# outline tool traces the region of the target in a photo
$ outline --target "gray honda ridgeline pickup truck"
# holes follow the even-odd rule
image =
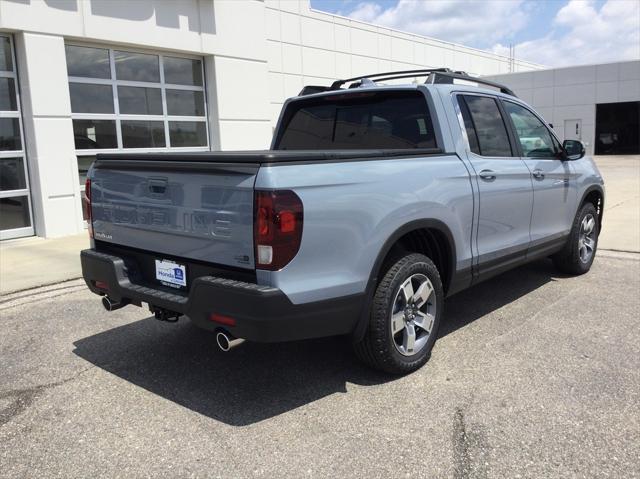
[[[286,100],[269,151],[184,153],[100,154],[90,169],[86,185],[92,248],[81,252],[83,276],[91,291],[101,296],[108,311],[130,304],[146,303],[158,319],[174,321],[184,314],[203,329],[215,331],[218,346],[225,351],[245,341],[273,342],[349,334],[359,357],[372,367],[395,374],[409,373],[427,362],[444,315],[445,298],[497,274],[539,258],[550,257],[561,272],[576,275],[586,273],[594,262],[604,205],[603,178],[579,141],[560,141],[539,114],[502,85],[444,69],[388,73],[335,81],[331,87],[306,86],[299,96]],[[384,85],[383,80],[429,75],[424,84]]]

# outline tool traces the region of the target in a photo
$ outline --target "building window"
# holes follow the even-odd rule
[[[209,149],[202,59],[145,53],[80,45],[66,44],[66,54],[75,144],[77,155],[95,154],[95,150],[120,150],[125,149],[164,150],[178,148]]]
[[[165,55],[68,43],[65,45],[74,137],[81,190],[84,186],[87,172],[97,152],[114,152],[126,150],[145,151],[193,151],[209,149],[208,128],[206,113],[205,88],[202,58]],[[0,93],[4,86],[0,82]]]
[[[22,130],[18,83],[16,71],[12,40],[11,36],[0,34],[0,239],[14,238],[33,234],[28,175]]]

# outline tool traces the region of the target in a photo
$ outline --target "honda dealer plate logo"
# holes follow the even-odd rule
[[[156,279],[169,286],[176,287],[182,287],[186,286],[186,266],[178,264],[172,261],[164,260],[155,260],[156,272]]]

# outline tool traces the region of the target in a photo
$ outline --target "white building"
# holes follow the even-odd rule
[[[442,66],[483,75],[535,69],[540,66],[471,48],[383,28],[311,10],[307,0],[179,0],[0,0],[0,239],[32,235],[55,237],[83,231],[81,199],[85,172],[97,151],[187,151],[217,149],[267,149],[280,107],[287,97],[296,95],[305,84],[328,84],[334,79],[374,72]]]
[[[517,96],[534,107],[547,121],[551,123],[561,139],[578,139],[584,143],[588,154],[640,154],[640,60],[632,61],[551,69],[501,75],[493,75],[488,78],[509,86]]]

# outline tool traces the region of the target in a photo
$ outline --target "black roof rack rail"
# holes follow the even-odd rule
[[[378,81],[419,76],[429,75],[435,72],[451,72],[451,70],[447,68],[438,68],[436,69],[422,69],[414,70],[396,71],[373,74],[360,76],[347,79],[337,80],[332,83],[331,89],[339,89],[342,85],[360,80],[367,79],[374,81],[378,79]],[[385,78],[377,78],[379,77],[383,77]]]
[[[458,79],[472,82],[492,87],[497,89],[503,93],[511,96],[516,97],[515,93],[509,88],[504,85],[486,79],[470,76],[466,72],[458,71],[451,71],[447,72],[435,72],[430,75],[425,83],[436,84],[453,84],[455,79]]]
[[[387,72],[365,75],[346,79],[336,80],[329,86],[321,86],[313,85],[305,86],[298,95],[301,96],[330,91],[339,90],[346,84],[353,83],[347,88],[356,88],[363,85],[368,80],[372,82],[379,81],[385,81],[394,79],[409,78],[428,75],[425,83],[430,84],[453,84],[455,79],[468,81],[492,87],[497,89],[502,93],[516,97],[515,93],[507,87],[501,84],[481,78],[471,76],[463,71],[454,71],[448,68],[434,68],[432,69],[423,69]]]

